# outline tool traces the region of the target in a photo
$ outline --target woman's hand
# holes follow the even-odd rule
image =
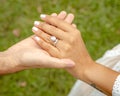
[[[87,81],[87,80],[84,75],[86,70],[91,67],[92,67],[94,61],[92,60],[87,51],[83,41],[79,30],[75,27],[67,22],[62,20],[55,17],[54,17],[47,15],[41,15],[41,19],[45,22],[37,22],[34,27],[37,30],[34,30],[34,32],[38,37],[35,36],[34,39],[40,46],[42,48],[47,51],[50,55],[60,58],[69,58],[73,60],[76,64],[77,65],[73,68],[69,68],[68,71],[76,77],[83,80],[83,81]],[[39,37],[41,38],[37,39],[35,39]],[[50,40],[53,38],[55,40]],[[57,41],[56,39],[57,37]]]
[[[85,46],[80,33],[79,30],[74,27],[70,24],[64,21],[57,18],[53,18],[52,16],[46,15],[41,15],[41,19],[47,23],[45,23],[41,22],[34,26],[38,28],[36,29],[38,30],[35,32],[39,39],[35,39],[36,37],[34,39],[40,46],[50,54],[53,56],[60,58],[69,58],[75,62],[76,63],[75,67],[71,68],[67,68],[67,69],[71,74],[80,79],[84,81],[99,90],[102,91],[108,95],[111,96],[112,92],[113,85],[115,81],[115,80],[119,74],[119,73],[112,70],[100,64],[95,63],[91,58],[88,53]],[[39,34],[36,32],[38,31],[40,32]],[[41,39],[38,37],[42,37]]]

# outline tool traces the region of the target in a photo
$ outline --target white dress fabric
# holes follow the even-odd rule
[[[114,85],[113,86],[112,95],[115,96],[120,96],[120,74],[116,79]]]
[[[112,49],[107,51],[103,56],[104,57],[102,57],[95,62],[99,62],[97,63],[101,64],[114,70],[120,72],[120,44],[118,45]],[[94,88],[89,85],[85,83],[80,80],[77,80],[71,90],[69,94],[67,95],[70,96],[108,96],[103,93]],[[112,96],[120,96],[120,77],[119,75],[116,79],[116,80],[113,87]]]

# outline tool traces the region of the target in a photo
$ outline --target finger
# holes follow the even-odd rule
[[[42,49],[46,51],[52,56],[59,57],[60,55],[58,54],[60,54],[58,49],[50,44],[45,42],[45,41],[38,37],[39,36],[34,36],[33,38],[36,42]]]
[[[67,34],[63,31],[53,26],[46,23],[41,22],[37,21],[34,22],[35,27],[36,27],[42,30],[48,34],[49,34],[56,37],[61,40],[66,39],[68,38]]]
[[[67,14],[65,11],[61,11],[58,15],[57,17],[60,19],[64,20],[66,18]]]
[[[58,15],[56,13],[52,13],[51,16],[56,17]]]
[[[59,49],[62,48],[63,50],[63,41],[62,43],[60,39],[59,41],[59,45],[57,40],[55,44],[51,39],[51,36],[47,34],[43,31],[37,28],[38,27],[33,27],[32,30],[35,35],[41,38],[46,42],[52,44],[50,45],[57,46],[55,47]],[[56,39],[58,40],[57,37]]]
[[[32,30],[34,34],[41,38],[48,43],[52,44],[54,43],[50,40],[50,36],[51,35],[47,34],[41,30],[36,27],[33,27]]]
[[[72,26],[76,28],[78,26],[76,24],[72,24]]]
[[[56,16],[60,19],[67,21],[66,22],[71,24],[72,23],[74,19],[74,15],[70,13],[69,15],[68,13],[68,16],[66,11],[62,11],[57,15],[56,13],[52,13],[51,17],[52,16]]]
[[[70,13],[70,15],[69,13],[65,19],[66,22],[70,24],[72,23],[74,19],[74,15]]]
[[[54,17],[47,15],[41,14],[40,16],[42,20],[54,26],[56,26],[61,29],[68,32],[70,31],[74,31],[74,27],[69,24],[66,22],[61,20],[56,17]]]
[[[59,49],[57,50],[64,49],[66,49],[63,47],[67,44],[66,43],[62,41],[57,39],[58,40],[55,44],[51,39],[51,36],[47,34],[43,31],[35,27],[32,28],[33,33],[35,33],[35,35],[41,38],[46,42],[52,45],[57,48]]]
[[[48,58],[46,64],[47,62],[47,67],[50,68],[68,68],[76,66],[75,65],[75,64],[72,60],[68,59],[60,59],[52,57],[50,57]],[[48,66],[48,64],[49,64],[49,65]]]

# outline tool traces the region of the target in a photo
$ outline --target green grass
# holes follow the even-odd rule
[[[76,18],[75,17],[75,22],[77,25],[82,34],[87,47],[91,55],[94,59],[96,59],[102,56],[104,52],[119,43],[120,39],[120,0],[50,0],[0,0],[0,50],[3,51],[17,42],[31,35],[32,33],[31,29],[33,25],[33,21],[35,20],[39,20],[39,15],[42,13],[50,14],[53,12],[59,13],[62,10],[66,10],[67,12],[71,12],[75,14]],[[75,79],[65,71],[64,70],[48,69],[31,69],[33,70],[28,70],[24,71],[14,74],[4,76],[0,76],[0,96],[67,96],[68,93],[70,89],[74,83]],[[17,29],[21,32],[20,37],[17,37],[13,35],[13,30],[14,30]],[[23,85],[20,83],[24,83],[25,81],[25,86],[21,86]]]

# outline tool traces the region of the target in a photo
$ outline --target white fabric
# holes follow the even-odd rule
[[[112,96],[120,96],[120,74],[116,79],[114,85],[113,84]]]
[[[103,65],[108,67],[119,72],[120,72],[120,44],[118,45],[111,50],[109,50],[102,56],[104,57],[102,57],[95,62],[98,62],[99,64],[103,64]],[[108,96],[106,95],[92,87],[85,83],[80,80],[77,80],[72,89],[68,95],[69,96]],[[118,96],[118,95],[115,95],[113,90],[113,96]],[[119,92],[119,96],[120,94]]]

